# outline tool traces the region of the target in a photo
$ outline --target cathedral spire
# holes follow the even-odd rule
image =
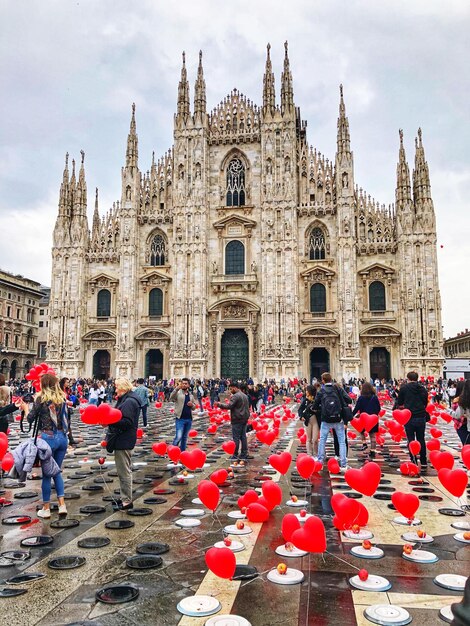
[[[100,222],[98,196],[98,187],[95,190],[95,205],[93,217],[92,232],[92,239],[94,240],[98,238],[99,234],[100,226]]]
[[[126,158],[126,167],[138,167],[138,137],[136,132],[135,109],[135,102],[132,105],[132,113],[129,132],[127,141]]]
[[[78,180],[75,190],[74,205],[74,215],[86,216],[87,198],[87,188],[85,178],[85,171],[84,166],[85,152],[81,149],[81,161]]]
[[[183,64],[182,62],[181,76],[178,88],[177,113],[177,117],[179,120],[186,121],[190,113],[190,104],[189,87],[189,83],[187,79],[187,73],[185,61],[185,52],[183,52],[182,55]]]
[[[397,166],[397,175],[396,198],[396,205],[398,209],[411,202],[411,189],[409,167],[407,161],[403,141],[403,131],[401,128],[399,131],[400,144],[399,151],[399,158]]]
[[[69,156],[68,151],[65,156],[65,163],[62,182],[60,187],[59,202],[59,216],[63,216],[67,214],[67,207],[69,199],[69,177],[68,162]]]
[[[350,154],[350,142],[349,123],[346,114],[345,106],[343,96],[343,86],[341,83],[340,88],[340,96],[339,115],[337,125],[337,150],[338,154]]]
[[[415,140],[415,167],[413,173],[413,196],[416,208],[426,200],[431,200],[431,193],[429,171],[422,142],[422,132],[420,127],[418,130],[418,136]]]
[[[198,116],[202,118],[206,112],[206,86],[204,78],[202,60],[202,50],[199,53],[199,62],[197,74],[197,78],[195,84],[194,112],[196,117]]]
[[[282,114],[292,111],[294,106],[293,99],[293,84],[288,55],[288,42],[286,41],[284,45],[285,49],[284,68],[281,77],[281,110]]]
[[[265,70],[263,81],[263,112],[265,115],[268,111],[274,113],[276,104],[275,101],[275,81],[270,55],[271,44],[267,43],[267,54]]]

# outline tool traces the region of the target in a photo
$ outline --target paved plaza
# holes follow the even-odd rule
[[[1,588],[26,590],[21,596],[2,598],[0,623],[49,626],[70,624],[123,625],[147,624],[193,626],[205,624],[236,625],[248,622],[216,620],[217,615],[230,614],[241,616],[254,626],[287,625],[355,626],[374,623],[365,618],[364,611],[374,604],[397,605],[407,612],[415,624],[442,624],[439,610],[462,599],[464,592],[445,588],[434,582],[438,575],[468,576],[470,568],[470,547],[461,540],[463,532],[451,524],[468,524],[468,494],[458,501],[443,488],[431,466],[423,480],[402,476],[398,467],[408,458],[405,440],[398,444],[387,439],[376,460],[383,474],[374,497],[364,496],[350,488],[341,474],[331,475],[325,469],[304,481],[295,468],[295,457],[306,450],[297,437],[299,423],[295,418],[281,422],[281,436],[269,447],[251,436],[250,459],[245,467],[233,467],[234,476],[221,486],[221,501],[214,514],[195,502],[198,483],[219,468],[229,468],[229,457],[220,446],[231,438],[229,423],[225,422],[214,435],[207,434],[208,416],[193,419],[198,435],[190,440],[189,451],[197,446],[207,452],[207,466],[180,480],[182,468],[168,469],[169,459],[157,456],[151,449],[156,441],[172,442],[174,422],[170,404],[165,404],[161,410],[152,409],[146,435],[139,439],[133,454],[135,499],[133,512],[113,512],[111,502],[119,485],[110,454],[103,466],[97,462],[103,455],[103,429],[80,423],[81,444],[65,458],[64,468],[69,527],[57,528],[58,514],[53,512],[51,520],[39,520],[35,515],[40,499],[40,481],[32,479],[23,484],[4,478],[1,509]],[[245,535],[228,535],[245,546],[235,554],[237,564],[250,566],[237,571],[242,580],[224,580],[209,572],[204,558],[206,550],[225,538],[225,528],[236,523],[229,515],[239,511],[236,500],[248,489],[257,489],[270,478],[282,488],[282,504],[271,512],[269,520],[261,524],[245,521]],[[281,533],[282,518],[301,509],[285,504],[294,496],[306,502],[304,509],[324,521],[328,549],[323,555],[313,553],[300,558],[279,557],[274,550],[285,543]],[[350,553],[353,548],[362,550],[362,537],[349,539],[332,526],[331,496],[340,492],[363,503],[369,511],[369,523],[361,532],[370,531],[372,547],[383,551],[383,558],[365,559]],[[416,515],[422,523],[414,528],[397,524],[390,495],[397,490],[418,494],[420,505]],[[434,541],[413,547],[432,554],[432,562],[414,562],[403,558],[404,534],[421,529]],[[97,600],[97,593],[105,587],[128,583],[136,598],[121,604],[108,604]],[[187,605],[199,613],[198,596],[212,596],[214,607],[218,609],[213,618],[185,616],[176,608],[185,598],[197,597]],[[384,577],[390,586],[382,592],[356,589],[351,581],[365,567],[370,575]],[[304,575],[300,584],[281,585],[268,581],[268,575],[282,562]],[[456,436],[451,425],[442,424],[442,450],[449,450],[455,458],[455,467],[461,467]],[[289,451],[294,458],[285,476],[274,470],[266,461],[272,452]],[[356,469],[365,463],[358,439],[351,440],[349,462]],[[20,574],[44,574],[36,581],[11,584],[7,581]],[[10,447],[20,440],[17,422],[11,424]],[[196,520],[197,525],[186,528],[176,524],[185,519]],[[37,546],[35,537],[42,535],[47,545]],[[118,521],[129,527],[117,529],[108,528]],[[83,547],[94,537],[99,547]],[[76,431],[80,420],[75,412]],[[70,569],[54,569],[62,564]],[[185,517],[188,509],[197,509]],[[161,562],[155,558],[161,552]]]

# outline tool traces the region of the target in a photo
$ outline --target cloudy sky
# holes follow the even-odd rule
[[[416,128],[422,126],[438,226],[438,251],[445,337],[470,326],[470,294],[462,283],[470,265],[470,147],[469,102],[470,86],[469,53],[470,3],[466,0],[291,0],[240,0],[231,3],[220,0],[138,0],[79,0],[0,0],[0,267],[50,285],[50,249],[65,151],[78,160],[80,148],[85,150],[90,217],[93,209],[94,187],[99,187],[102,213],[120,196],[120,179],[132,102],[136,102],[140,168],[148,170],[153,149],[158,157],[170,147],[182,50],[186,51],[189,76],[193,88],[199,48],[203,50],[209,110],[235,87],[259,104],[267,41],[273,46],[271,52],[278,91],[283,55],[283,41],[288,40],[296,103],[308,123],[308,142],[334,159],[339,83],[343,83],[355,160],[355,181],[381,203],[393,203],[399,128],[403,128],[408,159],[413,165]]]

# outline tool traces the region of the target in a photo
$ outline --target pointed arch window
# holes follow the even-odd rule
[[[155,288],[150,291],[149,296],[149,317],[162,316],[163,314],[163,294],[162,290],[158,288]]]
[[[310,312],[315,313],[322,313],[326,312],[326,289],[324,285],[320,283],[314,283],[310,289]]]
[[[97,295],[97,317],[109,317],[111,314],[111,292],[107,289],[101,289]]]
[[[225,275],[241,275],[245,274],[245,248],[242,242],[234,240],[228,243],[225,250]]]
[[[386,301],[385,288],[384,284],[380,281],[373,281],[369,286],[369,307],[370,311],[386,311]]]
[[[325,239],[324,233],[321,228],[316,227],[311,230],[309,241],[309,247],[308,251],[310,260],[321,260],[325,259],[326,254],[326,250]]]
[[[243,163],[240,158],[233,158],[229,163],[227,168],[226,185],[226,206],[245,206],[245,168]]]
[[[160,234],[156,234],[153,238],[151,243],[150,250],[150,266],[161,266],[165,265],[166,257],[166,243],[164,237]]]

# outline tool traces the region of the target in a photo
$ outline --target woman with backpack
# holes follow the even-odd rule
[[[364,382],[361,387],[360,394],[353,411],[353,417],[357,414],[366,413],[370,415],[379,415],[381,408],[375,389],[370,383]],[[369,455],[369,459],[374,459],[376,452],[376,435],[379,427],[378,422],[369,432],[371,448]],[[361,433],[362,443],[363,441],[362,450],[366,451],[368,447],[366,440],[365,432],[364,429]]]
[[[303,398],[298,411],[299,419],[304,422],[305,425],[307,454],[317,457],[318,451],[319,423],[319,416],[313,411],[314,402],[317,392],[320,388],[320,384],[316,383],[315,385],[306,385],[305,397]]]

